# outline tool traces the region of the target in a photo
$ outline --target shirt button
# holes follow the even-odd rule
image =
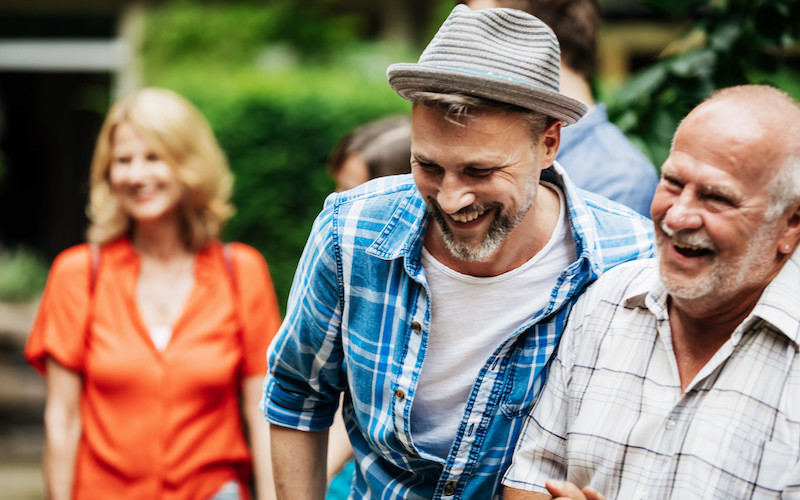
[[[442,493],[446,496],[452,496],[455,492],[455,486],[451,483],[447,483],[444,488]]]
[[[401,389],[396,389],[394,393],[396,397],[400,400],[403,400],[405,397],[405,392]]]
[[[665,423],[665,428],[668,430],[672,430],[675,426],[675,422],[672,420],[667,420]]]
[[[420,333],[422,329],[422,327],[420,323],[416,321],[413,321],[411,325],[412,330],[416,333]]]

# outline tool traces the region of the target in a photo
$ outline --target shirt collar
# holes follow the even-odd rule
[[[764,291],[751,315],[759,317],[770,323],[794,343],[800,347],[800,292],[800,252],[796,250],[793,255],[784,265],[778,274],[770,283]]]
[[[565,194],[569,216],[569,220],[579,260],[586,259],[595,276],[601,275],[607,267],[603,260],[604,251],[601,247],[601,239],[598,232],[596,215],[594,211],[590,209],[588,200],[594,196],[598,196],[579,189],[572,181],[563,167],[556,161],[552,166],[542,172],[541,179],[560,186]]]
[[[421,194],[417,189],[410,174],[403,175],[379,178],[362,185],[376,195],[382,195],[389,213],[384,226],[367,250],[367,253],[386,260],[393,260],[410,256],[420,256],[427,218],[427,206]]]
[[[778,274],[765,289],[753,310],[744,323],[750,323],[756,318],[760,318],[768,322],[783,334],[796,345],[800,347],[800,294],[798,288],[800,281],[800,249],[785,264]],[[666,311],[668,295],[659,278],[657,259],[648,259],[647,267],[651,270],[647,278],[633,283],[624,300],[624,306],[629,309],[638,307],[652,310],[656,314],[657,310]]]

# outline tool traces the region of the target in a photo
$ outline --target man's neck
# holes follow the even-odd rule
[[[580,75],[568,67],[562,64],[560,78],[560,92],[569,97],[579,100],[591,108],[596,104],[592,94],[590,84]]]
[[[744,297],[740,296],[734,301],[729,301],[729,305],[719,304],[712,308],[703,306],[703,299],[695,300],[681,300],[670,297],[668,307],[673,349],[678,367],[682,390],[685,390],[698,373],[721,347],[728,341],[735,330],[747,317],[755,306],[764,289],[756,290]]]

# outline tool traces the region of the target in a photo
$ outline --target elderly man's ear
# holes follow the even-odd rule
[[[793,205],[792,211],[789,215],[782,235],[777,242],[779,254],[792,254],[800,238],[800,202],[798,202]]]

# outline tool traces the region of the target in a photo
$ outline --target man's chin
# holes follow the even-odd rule
[[[712,294],[715,286],[711,279],[705,278],[694,277],[690,279],[675,279],[671,277],[667,277],[662,275],[660,279],[664,288],[671,297],[682,300],[697,300]]]
[[[447,248],[456,259],[467,262],[483,262],[489,260],[495,253],[499,247],[499,243],[491,242],[481,242],[477,244],[468,244],[464,242],[456,241],[449,235],[445,235],[444,240]]]

